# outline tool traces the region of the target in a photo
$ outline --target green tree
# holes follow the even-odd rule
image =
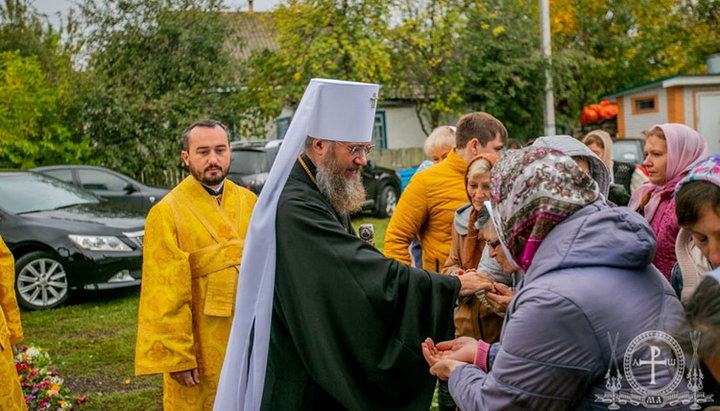
[[[82,132],[82,124],[79,120],[79,96],[82,89],[82,77],[73,70],[70,53],[61,42],[61,33],[48,24],[31,6],[27,0],[5,0],[0,6],[0,91],[0,165],[7,167],[24,167],[69,162],[81,162],[91,151]]]
[[[472,9],[468,19],[474,23],[468,26],[466,35],[462,45],[462,53],[468,58],[462,73],[466,84],[462,94],[468,109],[490,112],[504,123],[511,137],[523,140],[534,138],[542,134],[543,116],[544,69],[546,62],[541,54],[537,2],[528,3],[523,0],[485,0],[482,8],[478,7]]]
[[[181,148],[180,135],[184,127],[201,118],[211,117],[229,124],[235,124],[237,111],[230,59],[224,43],[229,34],[228,26],[220,13],[223,2],[210,0],[104,0],[86,2],[80,10],[88,41],[84,46],[88,53],[87,69],[93,83],[84,108],[86,128],[94,144],[101,153],[104,165],[130,174],[154,184],[171,184],[180,175],[182,167],[178,155]]]
[[[46,164],[81,162],[90,152],[87,140],[67,126],[66,108],[70,86],[66,84],[59,84],[49,79],[37,57],[22,57],[19,52],[1,52],[0,57],[0,167],[15,167],[26,168]]]
[[[425,133],[429,134],[431,130],[461,113],[464,107],[465,68],[469,57],[460,49],[466,39],[471,14],[478,9],[484,9],[484,5],[480,2],[461,0],[410,0],[397,3],[396,14],[401,22],[391,31],[393,72],[391,84],[397,97],[408,98],[415,102],[417,116]]]
[[[564,121],[576,123],[581,109],[585,105],[597,102],[601,95],[670,75],[701,72],[707,55],[719,49],[717,1],[711,0],[553,0],[551,8],[553,18],[553,58],[558,112]]]
[[[277,8],[272,14],[273,25],[277,35],[278,50],[257,55],[251,63],[254,69],[254,74],[248,83],[258,99],[277,111],[282,105],[294,105],[300,98],[309,80],[313,78],[335,78],[353,81],[374,82],[386,85],[391,76],[390,50],[386,40],[388,23],[390,19],[388,2],[383,0],[290,0]],[[280,105],[268,103],[273,100],[284,103]]]

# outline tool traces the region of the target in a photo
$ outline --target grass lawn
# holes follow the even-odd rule
[[[24,343],[43,347],[48,351],[57,370],[75,396],[87,395],[88,401],[78,408],[85,410],[138,410],[149,411],[162,409],[162,381],[159,375],[135,377],[133,371],[134,353],[137,325],[137,309],[139,297],[139,288],[102,292],[74,298],[70,305],[49,311],[22,312],[21,316],[25,337]],[[374,223],[376,247],[382,250],[388,220],[360,216],[352,221],[355,227],[364,223]]]
[[[108,291],[75,298],[70,305],[48,311],[25,312],[21,314],[26,344],[31,344],[45,348],[49,353],[57,371],[64,380],[74,396],[87,395],[88,401],[80,408],[90,410],[162,410],[162,387],[161,376],[151,376],[135,377],[133,371],[134,348],[137,323],[137,308],[139,297],[139,287],[117,291]]]

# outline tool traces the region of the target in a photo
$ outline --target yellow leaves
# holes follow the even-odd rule
[[[495,38],[496,37],[505,32],[505,28],[502,26],[498,26],[492,30],[492,34]]]
[[[570,0],[550,0],[550,9],[551,29],[553,34],[573,34],[577,29],[577,8],[574,1]]]

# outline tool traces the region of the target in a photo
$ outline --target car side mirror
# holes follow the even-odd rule
[[[367,165],[366,167],[371,169],[376,167],[375,161],[373,160],[369,160],[367,161]]]
[[[136,187],[130,183],[129,183],[124,187],[124,191],[129,194],[134,192],[137,191]]]

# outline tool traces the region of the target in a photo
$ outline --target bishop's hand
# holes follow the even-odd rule
[[[465,296],[470,295],[482,290],[494,290],[494,281],[486,274],[473,271],[468,271],[458,277],[461,283],[461,287],[459,295],[464,297]]]

